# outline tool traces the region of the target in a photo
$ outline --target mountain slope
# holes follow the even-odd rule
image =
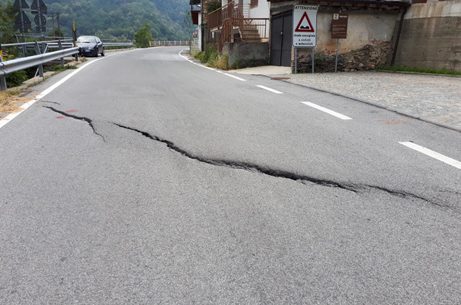
[[[104,39],[132,39],[137,29],[146,22],[151,26],[154,39],[164,40],[187,39],[190,33],[190,23],[187,17],[187,12],[189,8],[189,0],[80,0],[76,1],[62,0],[45,0],[49,12],[59,12],[61,27],[66,36],[70,36],[72,21],[76,21],[79,35],[88,34],[95,34]],[[50,19],[48,22],[48,30],[52,31],[52,23]],[[0,2],[8,2],[5,0],[0,0]],[[26,0],[29,4],[31,0]]]

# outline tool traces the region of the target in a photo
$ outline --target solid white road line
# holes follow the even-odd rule
[[[269,91],[276,94],[282,94],[284,93],[277,90],[261,85],[257,85],[257,87],[258,87],[265,90]]]
[[[11,121],[35,103],[40,100],[47,95],[60,86],[72,77],[74,76],[85,68],[94,63],[105,58],[101,58],[89,62],[66,76],[45,90],[39,94],[33,99],[30,101],[25,103],[21,106],[19,111],[11,114],[0,120],[0,128],[11,122]]]
[[[353,119],[347,116],[329,109],[313,103],[309,102],[302,102],[303,104],[321,111],[331,115],[338,118],[342,120],[351,120]]]
[[[237,76],[227,73],[224,73],[224,75],[225,75],[232,78],[237,79],[237,80],[245,82],[246,80]]]
[[[458,169],[461,169],[461,162],[451,158],[443,155],[437,152],[436,152],[424,147],[411,142],[398,142],[401,144],[407,147],[417,151],[428,156],[438,160],[454,167]]]
[[[177,54],[181,57],[187,61],[193,64],[209,70],[214,71],[216,72],[241,81],[247,81],[244,79],[231,74],[223,72],[217,69],[206,66],[202,64],[197,63],[191,60],[186,56],[185,56],[181,53],[185,50],[182,50]]]

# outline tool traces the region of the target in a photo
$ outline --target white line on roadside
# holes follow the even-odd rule
[[[94,61],[89,62],[80,68],[66,76],[39,94],[36,98],[38,100],[42,99],[44,97],[53,91],[64,83],[68,80],[74,76],[82,70],[92,64],[103,59],[104,58],[99,58],[101,59],[92,60]]]
[[[101,58],[89,62],[79,68],[66,76],[48,88],[43,91],[39,94],[33,99],[25,103],[21,106],[19,111],[11,114],[0,120],[0,128],[1,128],[11,122],[15,118],[30,107],[35,103],[40,100],[74,76],[85,68],[94,63],[105,58]]]
[[[424,147],[411,142],[399,142],[399,144],[401,144],[405,146],[421,153],[438,160],[454,167],[458,169],[461,169],[461,162],[436,152]]]
[[[282,94],[284,93],[277,90],[261,85],[257,85],[257,87],[258,87],[265,90],[269,91],[276,94]]]
[[[224,73],[224,75],[225,75],[232,78],[236,79],[240,81],[245,82],[246,80],[237,76],[227,73]]]
[[[206,66],[202,64],[197,63],[191,60],[187,57],[182,54],[182,52],[185,50],[182,50],[177,54],[181,57],[187,61],[197,66],[222,74],[232,78],[236,79],[240,81],[247,81],[244,79],[231,74],[223,72],[217,69]]]
[[[338,118],[342,120],[351,120],[353,119],[347,116],[329,109],[313,103],[309,102],[301,102],[305,105],[314,108],[318,110],[326,113]]]

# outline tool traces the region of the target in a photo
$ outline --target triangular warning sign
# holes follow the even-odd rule
[[[315,30],[308,16],[307,12],[304,12],[304,13],[297,26],[295,30],[295,32],[315,32]]]

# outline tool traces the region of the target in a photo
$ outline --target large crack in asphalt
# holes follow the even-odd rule
[[[346,183],[325,179],[302,175],[287,171],[263,166],[257,164],[246,162],[222,159],[208,158],[194,154],[184,149],[179,147],[174,143],[170,141],[136,128],[112,122],[114,125],[127,130],[135,132],[151,140],[165,144],[171,150],[187,158],[210,165],[243,170],[278,178],[288,179],[305,185],[309,183],[327,187],[337,188],[357,193],[374,190],[383,192],[393,196],[406,199],[410,198],[420,200],[433,205],[443,208],[450,208],[449,206],[439,203],[427,198],[408,192],[400,190],[395,190],[375,185]]]
[[[178,153],[187,158],[204,163],[216,166],[233,168],[234,169],[239,169],[263,174],[274,177],[287,179],[303,183],[308,182],[327,187],[334,187],[354,192],[358,191],[351,185],[350,185],[329,180],[315,178],[297,174],[287,171],[270,168],[247,162],[242,162],[223,159],[206,158],[187,151],[177,146],[177,145],[170,141],[151,134],[147,132],[131,127],[116,123],[112,123],[121,128],[136,132],[152,140],[165,144],[169,149]]]
[[[99,136],[105,142],[106,142],[104,136],[97,132],[92,119],[85,117],[75,115],[67,113],[67,112],[59,110],[51,106],[41,106],[48,109],[49,109],[54,112],[73,119],[82,121],[87,123],[90,127],[95,135]]]
[[[130,131],[135,132],[153,141],[166,145],[170,150],[175,152],[186,158],[206,164],[234,169],[243,170],[272,177],[291,180],[306,185],[309,183],[321,186],[341,189],[355,193],[362,193],[368,191],[380,191],[390,195],[405,199],[416,199],[443,208],[451,208],[450,206],[442,204],[416,194],[401,190],[395,190],[376,185],[345,183],[332,180],[304,175],[299,174],[284,170],[272,168],[248,162],[230,160],[226,159],[207,158],[190,152],[178,146],[173,142],[139,129],[114,122],[108,122],[115,126]],[[41,106],[54,112],[73,119],[86,122],[91,128],[94,134],[100,137],[106,142],[104,136],[97,132],[92,119],[67,113],[50,106]]]

